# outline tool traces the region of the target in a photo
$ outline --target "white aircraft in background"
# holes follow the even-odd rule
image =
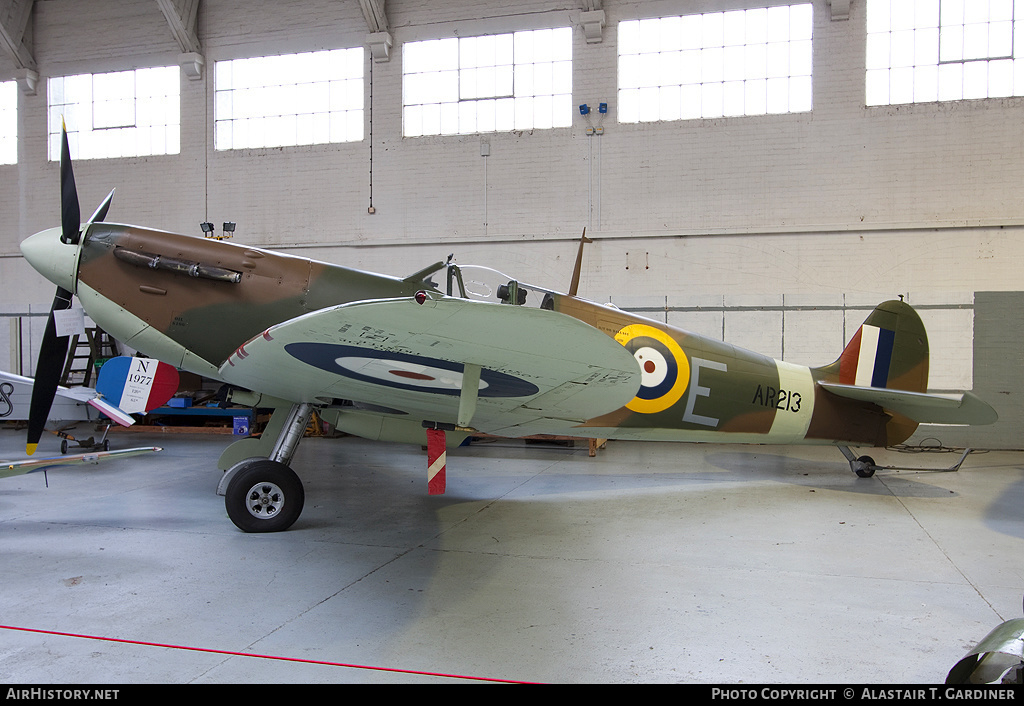
[[[121,356],[107,360],[101,368],[96,388],[58,386],[47,418],[49,423],[58,425],[55,434],[62,437],[61,452],[66,455],[69,440],[78,441],[59,428],[65,423],[78,421],[101,422],[101,415],[123,426],[135,424],[132,414],[147,412],[164,404],[177,390],[178,374],[175,367],[150,359]],[[87,440],[78,443],[90,453],[46,458],[11,461],[0,461],[0,478],[25,473],[52,466],[79,463],[92,463],[162,450],[157,446],[110,451],[105,432],[99,441]],[[35,381],[31,378],[0,371],[0,421],[17,421],[30,419],[30,407]]]

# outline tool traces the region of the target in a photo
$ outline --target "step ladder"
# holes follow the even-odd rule
[[[118,356],[118,344],[113,338],[99,327],[85,328],[84,334],[75,334],[70,337],[67,357],[60,384],[67,387],[72,386],[90,386],[96,371],[96,362]]]

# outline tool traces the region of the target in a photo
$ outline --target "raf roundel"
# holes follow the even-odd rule
[[[314,342],[297,342],[285,345],[285,350],[295,358],[320,369],[362,382],[415,392],[455,396],[460,396],[463,381],[464,364],[409,354],[383,351],[348,345]],[[480,374],[478,393],[481,398],[528,397],[538,394],[539,388],[531,382],[509,374],[483,368]]]
[[[635,398],[626,404],[626,408],[635,412],[649,414],[664,411],[679,401],[688,387],[690,372],[688,360],[678,343],[663,331],[644,324],[633,324],[621,329],[614,338],[635,356],[641,371],[641,384]]]

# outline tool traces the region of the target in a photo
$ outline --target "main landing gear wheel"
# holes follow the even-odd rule
[[[862,478],[869,478],[874,475],[876,466],[872,457],[864,455],[858,458],[855,462],[851,462],[851,465],[856,475]]]
[[[250,533],[283,531],[292,525],[300,516],[304,502],[304,489],[298,476],[285,464],[268,459],[259,458],[248,461],[235,473],[228,485],[225,494],[225,506],[230,519],[239,529]]]

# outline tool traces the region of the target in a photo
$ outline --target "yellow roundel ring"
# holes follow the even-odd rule
[[[649,414],[664,411],[679,401],[688,387],[690,372],[689,362],[681,347],[672,337],[657,328],[643,324],[630,324],[616,333],[615,339],[635,356],[641,369],[641,385],[635,398],[626,404],[626,408],[635,412]]]

